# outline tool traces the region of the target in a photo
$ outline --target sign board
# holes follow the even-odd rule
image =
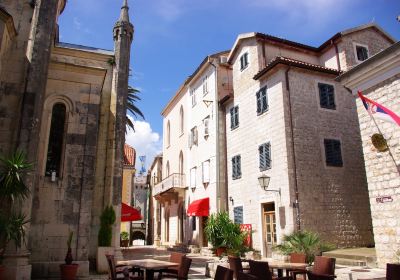
[[[238,207],[234,207],[233,211],[234,213],[234,223],[239,224],[243,224],[243,206],[236,206]]]
[[[393,198],[390,196],[380,196],[376,198],[376,202],[379,203],[384,203],[393,202]]]
[[[251,237],[252,225],[250,224],[240,224],[241,231],[243,232],[247,232],[247,236],[244,242],[244,245],[248,247],[251,247]]]

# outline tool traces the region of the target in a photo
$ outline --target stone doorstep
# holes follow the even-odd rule
[[[55,279],[59,279],[60,275],[60,264],[64,264],[64,262],[31,262],[32,268],[32,279],[50,279],[54,278]],[[72,263],[79,264],[78,272],[77,273],[78,279],[88,279],[89,275],[89,261],[75,261]]]

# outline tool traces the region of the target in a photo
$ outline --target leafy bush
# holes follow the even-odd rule
[[[111,246],[112,236],[112,227],[115,222],[116,218],[115,212],[112,206],[111,205],[105,207],[100,218],[101,223],[98,238],[98,246],[104,247],[108,247]]]
[[[121,232],[120,236],[121,240],[129,240],[129,233],[125,231],[124,231],[122,232]]]
[[[322,241],[317,233],[309,231],[296,231],[291,234],[283,236],[283,240],[282,244],[276,246],[273,248],[285,255],[289,255],[292,253],[304,253],[306,256],[306,262],[310,264],[314,261],[315,255],[320,255],[322,252],[332,250],[335,248],[333,245]]]

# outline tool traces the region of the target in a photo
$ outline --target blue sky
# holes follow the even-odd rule
[[[317,46],[339,31],[373,21],[398,40],[400,36],[400,22],[395,20],[400,13],[400,0],[394,0],[185,0],[129,0],[131,20],[135,27],[135,35],[132,47],[131,66],[133,73],[129,84],[141,90],[141,100],[138,104],[145,116],[145,121],[136,121],[136,133],[130,132],[127,136],[127,141],[137,149],[138,154],[147,154],[147,166],[153,155],[161,151],[162,125],[161,111],[186,77],[191,74],[206,55],[231,48],[238,34],[255,31],[266,33],[313,46]],[[60,19],[61,41],[113,50],[112,28],[119,15],[122,0],[69,0],[66,8]]]

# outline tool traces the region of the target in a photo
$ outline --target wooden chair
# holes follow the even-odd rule
[[[387,263],[386,270],[386,279],[389,280],[399,280],[400,278],[400,264],[391,264]]]
[[[269,267],[268,262],[257,261],[249,260],[250,270],[250,274],[257,277],[258,279],[267,280],[290,280],[293,278],[289,277],[275,277],[271,272]]]
[[[228,255],[228,260],[230,268],[231,269],[233,270],[234,276],[237,279],[238,272],[244,272],[244,268],[243,268],[241,259],[239,257],[229,256]],[[250,269],[246,269],[247,271]]]
[[[293,263],[306,263],[306,255],[302,253],[293,253],[291,254],[290,255],[290,262]],[[306,280],[306,269],[297,269],[289,270],[288,268],[287,273],[290,274],[286,276],[290,276],[295,280],[297,279],[297,275],[303,275],[303,279]]]
[[[164,273],[161,271],[159,272],[158,277],[159,280],[162,279],[169,278],[181,280],[187,280],[188,278],[189,271],[192,261],[192,259],[185,257],[183,257],[180,265],[177,274],[172,273]]]
[[[234,271],[230,269],[223,266],[218,265],[217,268],[214,278],[214,280],[233,280],[233,277]]]
[[[310,271],[308,271],[306,272],[309,280],[334,280],[336,276],[332,275],[318,274],[314,273]]]
[[[314,266],[312,270],[312,273],[322,275],[329,275],[334,276],[335,272],[335,265],[336,259],[322,256],[316,256],[314,262]]]
[[[133,271],[128,267],[126,266],[119,266],[117,267],[115,263],[114,255],[106,255],[106,257],[109,267],[109,279],[111,280],[126,279],[139,280],[143,280],[143,276],[135,276],[129,274]]]
[[[261,279],[253,275],[248,273],[238,272],[237,279],[238,280],[264,280],[262,279]]]
[[[181,264],[184,257],[186,257],[186,254],[181,253],[177,252],[171,252],[169,259],[170,262],[178,263],[179,264],[175,267],[171,267],[169,268],[156,271],[156,272],[163,273],[173,274],[178,275],[178,272]]]

